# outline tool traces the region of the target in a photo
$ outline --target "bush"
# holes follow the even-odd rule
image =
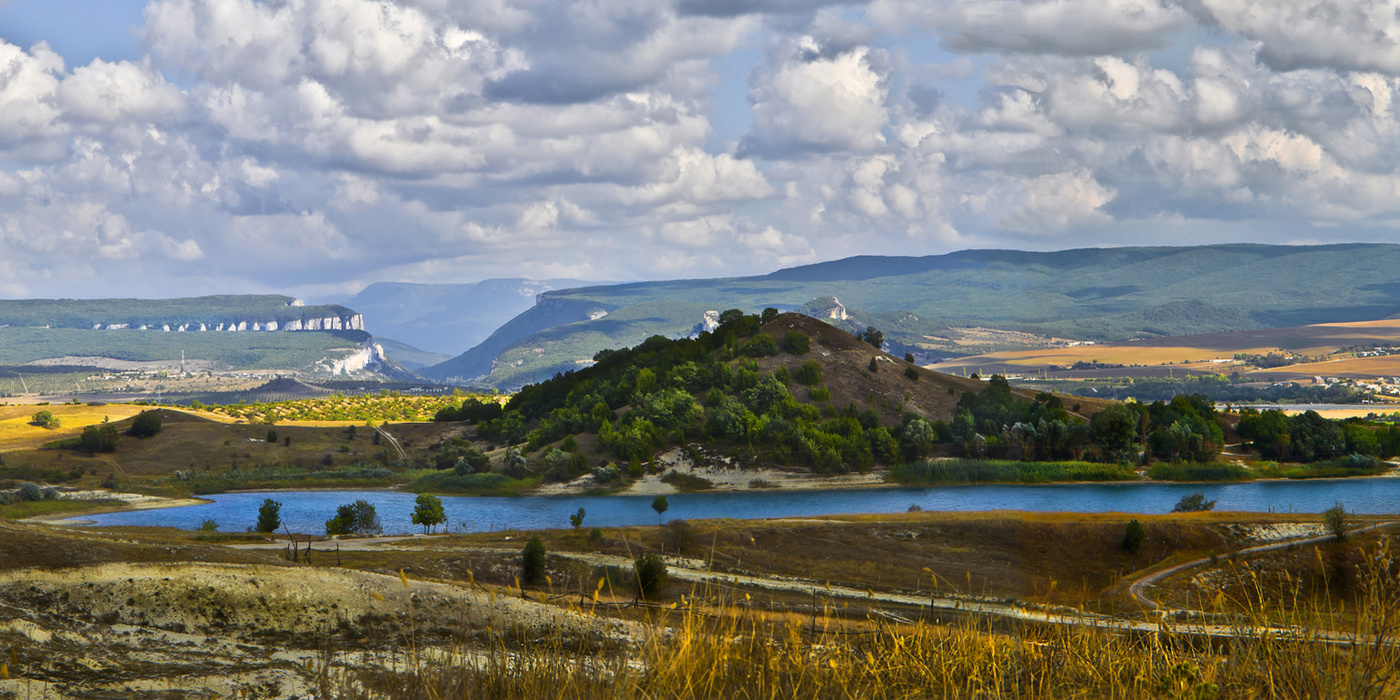
[[[57,428],[61,426],[61,421],[50,411],[44,409],[33,414],[31,424],[51,429]]]
[[[536,584],[541,583],[545,580],[546,557],[546,549],[540,537],[536,534],[530,537],[522,552],[522,581],[527,584]]]
[[[636,558],[634,565],[634,571],[637,592],[640,598],[655,598],[663,591],[668,579],[667,567],[662,559],[656,553],[648,553]]]
[[[374,505],[362,500],[358,500],[353,503],[339,506],[335,517],[325,522],[326,535],[361,535],[380,534],[382,530]]]
[[[785,351],[795,355],[803,355],[810,352],[810,340],[808,336],[798,331],[790,331],[785,337],[782,346]]]
[[[869,372],[874,373],[878,372],[877,358],[872,357],[869,363],[867,368]]]
[[[216,532],[219,526],[216,520],[212,519],[204,519],[199,528],[200,531],[209,532]]]
[[[483,473],[489,471],[490,467],[489,457],[474,448],[469,447],[461,457],[456,461],[454,471],[459,476],[463,476],[476,473]]]
[[[21,484],[18,490],[18,497],[20,501],[38,501],[42,500],[42,490],[37,484],[30,482],[26,482]]]
[[[264,500],[259,509],[257,522],[255,528],[259,532],[270,533],[274,532],[281,526],[280,515],[280,509],[282,504],[269,498]]]
[[[1175,513],[1194,512],[1201,512],[1213,510],[1216,504],[1216,500],[1206,500],[1203,492],[1197,492],[1181,498],[1174,507],[1171,512]]]
[[[1334,506],[1323,512],[1323,520],[1327,529],[1334,537],[1337,542],[1345,541],[1350,524],[1350,517],[1342,504],[1338,501]]]
[[[1145,527],[1137,520],[1133,519],[1128,524],[1121,544],[1124,549],[1134,556],[1138,554],[1141,548],[1142,543],[1145,538]]]
[[[694,544],[696,536],[693,526],[687,521],[683,519],[676,519],[667,524],[667,534],[668,546],[678,554],[682,554]]]
[[[811,400],[817,402],[823,402],[831,400],[831,395],[829,389],[824,386],[815,386],[810,389],[809,395]]]
[[[273,430],[269,430],[266,435],[266,442],[270,443],[274,443],[278,442],[278,437],[277,433]]]
[[[776,343],[771,336],[761,333],[756,335],[741,346],[739,352],[743,355],[749,357],[762,357],[776,355],[778,354],[778,348]]]
[[[823,377],[822,366],[816,361],[809,360],[803,362],[800,366],[793,374],[794,380],[801,384],[809,386],[814,386],[822,382]]]
[[[904,371],[904,375],[908,378],[913,381],[918,381],[920,376],[918,370],[913,366],[907,366]]]
[[[59,494],[58,490],[54,487],[50,486],[46,486],[41,491],[41,499],[47,501],[58,500]]]
[[[144,411],[134,418],[132,425],[126,433],[130,436],[143,439],[149,437],[153,437],[162,431],[162,421],[158,411]]]

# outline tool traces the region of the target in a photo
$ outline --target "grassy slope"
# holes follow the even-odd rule
[[[835,296],[847,307],[884,322],[887,339],[905,346],[920,343],[946,326],[985,326],[1104,340],[1169,333],[1216,332],[1225,330],[1381,318],[1400,311],[1391,289],[1393,270],[1400,262],[1400,245],[1298,246],[1227,245],[1184,248],[1125,248],[1037,253],[1013,251],[969,251],[923,258],[855,258],[782,271],[763,277],[653,282],[569,290],[545,295],[553,304],[597,305],[619,309],[600,321],[578,321],[550,336],[501,337],[464,368],[459,358],[427,371],[436,376],[470,377],[485,373],[485,358],[510,339],[486,381],[492,385],[513,387],[531,379],[576,365],[597,342],[569,341],[567,336],[602,335],[612,347],[632,345],[655,333],[673,336],[685,332],[701,319],[697,309],[796,307],[818,296]],[[534,308],[511,322],[523,328],[549,326],[547,306]],[[537,347],[543,348],[526,373],[513,364]],[[628,315],[626,306],[645,303],[647,312]],[[908,312],[899,322],[886,315]]]

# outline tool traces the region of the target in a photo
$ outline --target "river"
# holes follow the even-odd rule
[[[979,511],[998,510],[1153,513],[1167,513],[1181,496],[1198,491],[1218,501],[1217,510],[1317,513],[1339,502],[1350,512],[1362,514],[1400,514],[1400,478],[1355,478],[1298,481],[1274,480],[1232,484],[1132,484],[980,485],[890,489],[697,493],[669,495],[665,519],[798,517],[831,514],[906,512],[913,504],[929,511]],[[195,530],[208,518],[216,521],[221,532],[240,532],[254,524],[260,504],[266,497],[282,502],[281,518],[294,532],[321,533],[338,506],[361,498],[374,504],[386,534],[422,531],[410,521],[416,495],[389,491],[308,491],[300,492],[233,493],[208,496],[210,504],[82,516],[69,520],[70,524],[90,523],[102,526],[167,526]],[[660,522],[650,496],[554,496],[546,497],[442,497],[452,530],[567,528],[569,515],[586,508],[584,527],[641,525]]]

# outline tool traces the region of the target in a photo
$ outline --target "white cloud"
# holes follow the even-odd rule
[[[1279,70],[1318,67],[1348,70],[1373,70],[1400,74],[1400,2],[1387,0],[1197,0],[1224,29],[1247,39],[1258,41],[1261,60]]]
[[[866,47],[859,47],[830,56],[823,55],[821,47],[810,37],[803,37],[792,45],[782,45],[772,59],[776,64],[751,76],[751,98],[755,123],[740,148],[747,153],[766,156],[781,156],[790,152],[839,150],[868,151],[884,146],[885,140],[882,130],[890,120],[885,104],[888,91],[886,70],[875,51]]]

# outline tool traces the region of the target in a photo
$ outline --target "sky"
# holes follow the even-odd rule
[[[1059,249],[1090,246],[1400,241],[1400,0],[876,0],[854,3],[784,0],[0,0],[0,297],[181,296],[214,293],[273,292],[337,301],[376,281],[469,282],[494,277],[626,280],[746,275],[858,254],[929,255],[970,248]]]

